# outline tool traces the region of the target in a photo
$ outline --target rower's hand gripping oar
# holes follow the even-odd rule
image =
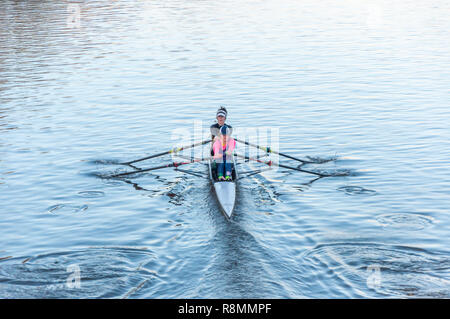
[[[121,163],[119,164],[125,165],[129,165],[138,162],[158,157],[174,153],[180,152],[187,149],[206,144],[212,141],[209,139],[204,141],[196,143],[186,146],[176,148],[160,153],[135,160],[127,162]]]
[[[258,148],[266,152],[267,153],[271,153],[275,154],[294,160],[298,161],[304,164],[312,164],[315,162],[303,160],[286,154],[274,151],[269,147],[265,147],[254,144],[251,143],[246,141],[242,141],[236,138],[235,139],[236,141],[250,146]]]
[[[186,162],[174,162],[164,165],[150,168],[146,169],[142,169],[134,171],[115,174],[108,177],[113,178],[129,175],[151,171],[159,169],[174,167],[176,168],[182,165],[190,164],[193,163],[198,162],[209,159],[210,158],[204,158],[200,159],[196,159]]]

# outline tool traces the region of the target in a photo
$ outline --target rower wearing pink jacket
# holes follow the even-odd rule
[[[220,129],[220,138],[215,141],[213,145],[213,149],[214,155],[213,157],[217,164],[217,172],[219,180],[231,180],[232,161],[231,157],[235,148],[236,144],[235,140],[229,136],[230,131],[227,125],[223,125]]]

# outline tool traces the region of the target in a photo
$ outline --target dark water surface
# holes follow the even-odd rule
[[[311,298],[450,297],[450,171],[450,105],[449,2],[383,1],[226,1],[22,1],[2,0],[0,15],[0,261],[0,297],[5,298],[264,298]],[[229,223],[221,213],[207,180],[167,169],[119,180],[103,177],[131,168],[115,164],[189,143],[206,134],[220,104],[227,105],[236,137],[245,136],[245,128],[259,128],[260,140],[268,129],[271,140],[282,152],[326,164],[304,164],[304,169],[333,173],[344,172],[345,176],[315,179],[313,175],[278,169],[239,182],[235,215]],[[141,169],[173,161],[168,156],[137,164]],[[192,164],[193,171],[206,172],[204,164]],[[258,166],[240,163],[241,171]],[[70,278],[79,272],[79,287]],[[300,163],[274,158],[294,167]],[[240,144],[238,152],[249,151]]]

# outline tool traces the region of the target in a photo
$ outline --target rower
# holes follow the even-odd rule
[[[225,107],[221,106],[217,111],[216,115],[217,123],[211,125],[210,129],[213,141],[219,136],[220,132],[219,133],[220,128],[224,126],[227,116],[227,111]],[[229,135],[233,134],[232,133],[232,127],[229,125],[227,125],[229,130]]]
[[[217,175],[219,181],[230,181],[232,178],[232,155],[235,148],[236,144],[235,140],[230,136],[230,131],[227,125],[225,123],[220,129],[220,137],[214,142],[213,147],[214,159],[217,164]]]

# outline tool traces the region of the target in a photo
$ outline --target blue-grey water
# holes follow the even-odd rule
[[[175,1],[137,0],[23,1],[3,0],[0,9],[0,298],[450,298],[450,106],[449,1],[291,1]],[[230,222],[222,214],[207,179],[168,169],[114,180],[106,176],[133,168],[117,164],[205,138],[219,105],[226,105],[235,136],[264,142],[264,132],[270,132],[268,141],[284,153],[324,164],[303,164],[304,169],[342,175],[317,179],[312,175],[280,168],[239,180],[236,209]],[[167,156],[135,164],[144,169],[177,160]],[[206,165],[198,163],[183,168],[205,173]],[[258,168],[258,164],[239,163],[240,172]],[[268,157],[294,167],[300,163],[284,158]],[[236,152],[251,154],[251,149],[239,144]]]

